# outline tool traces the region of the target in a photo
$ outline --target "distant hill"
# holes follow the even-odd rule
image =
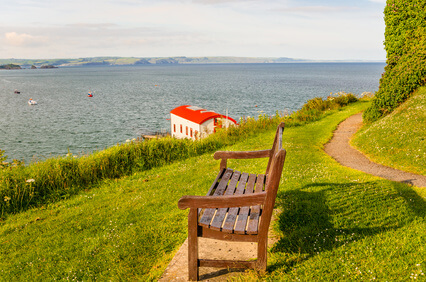
[[[285,57],[274,58],[260,57],[253,58],[251,57],[188,57],[182,56],[180,57],[148,57],[144,58],[132,57],[94,57],[71,59],[0,59],[0,65],[13,64],[19,65],[24,68],[31,68],[31,66],[39,67],[39,68],[46,65],[59,67],[68,66],[85,66],[120,65],[148,65],[171,64],[219,64],[254,63],[278,63],[301,62],[306,62],[307,60],[289,58]]]
[[[177,57],[102,57],[94,57],[67,59],[0,59],[0,65],[13,64],[21,66],[23,68],[42,68],[42,66],[66,67],[81,66],[103,66],[126,65],[161,65],[184,64],[255,64],[264,63],[271,64],[296,63],[319,62],[319,63],[330,62],[342,63],[343,62],[372,62],[374,61],[351,60],[352,61],[340,60],[315,60],[297,59],[285,57],[229,57],[225,56],[209,57],[190,57],[181,56]]]

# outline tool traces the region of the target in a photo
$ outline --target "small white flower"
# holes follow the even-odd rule
[[[35,182],[35,179],[29,179],[25,181],[28,183]]]

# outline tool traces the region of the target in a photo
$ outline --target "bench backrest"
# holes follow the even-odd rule
[[[266,172],[267,177],[265,189],[267,193],[263,209],[262,219],[260,223],[259,230],[259,236],[261,232],[266,237],[268,231],[271,219],[277,193],[283,169],[285,159],[286,155],[286,151],[282,147],[282,138],[284,127],[284,123],[281,123],[278,127],[271,152]]]
[[[274,140],[269,159],[266,171],[266,173],[264,174],[268,175],[272,164],[273,158],[273,157],[277,151],[278,152],[281,148],[282,150],[282,137],[285,125],[285,123],[281,122],[278,126]]]

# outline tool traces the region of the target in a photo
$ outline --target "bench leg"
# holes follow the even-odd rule
[[[198,263],[198,238],[197,234],[198,226],[198,210],[195,208],[191,208],[188,215],[188,263],[189,281],[198,281],[199,276]]]
[[[257,267],[260,272],[266,272],[267,264],[267,236],[263,237],[260,237],[258,243],[257,251],[258,251],[257,263]]]

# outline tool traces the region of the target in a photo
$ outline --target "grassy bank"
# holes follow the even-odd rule
[[[278,217],[273,227],[280,239],[269,252],[268,274],[260,279],[275,281],[346,280],[407,280],[411,278],[423,278],[426,270],[426,221],[426,192],[403,184],[388,181],[340,166],[322,151],[323,144],[330,138],[337,124],[349,116],[366,108],[368,103],[358,102],[308,125],[285,128],[284,145],[288,153],[277,201]],[[177,209],[177,200],[184,194],[204,195],[220,166],[209,153],[115,179],[105,179],[99,185],[70,198],[9,216],[0,223],[0,281],[89,280],[136,281],[156,280],[162,273],[172,257],[186,237],[186,212]],[[270,148],[274,135],[273,128],[251,136],[223,149],[232,150],[253,150]],[[254,161],[230,161],[230,166],[251,172],[263,172],[266,165],[265,160],[259,159]],[[239,277],[243,280],[259,279],[254,271]]]
[[[246,138],[256,132],[268,130],[273,125],[289,117],[278,115],[272,117],[260,116],[257,120],[253,119],[244,120],[240,127],[221,131],[204,139],[194,142],[188,139],[175,139],[170,137],[143,141],[137,140],[127,144],[120,144],[105,150],[82,156],[72,156],[51,158],[41,162],[31,164],[27,166],[12,164],[7,164],[2,170],[0,166],[0,198],[5,201],[0,201],[0,217],[4,217],[8,214],[15,213],[37,206],[68,198],[104,180],[119,178],[140,171],[144,171],[209,152],[213,152],[222,147],[233,144],[242,138]],[[298,120],[292,123],[297,124]]]
[[[40,206],[60,200],[69,198],[81,191],[87,189],[103,180],[122,177],[140,171],[147,170],[181,160],[217,150],[222,147],[234,144],[241,140],[276,127],[277,124],[283,121],[289,126],[299,126],[319,119],[332,111],[357,100],[353,94],[339,93],[326,99],[318,98],[311,99],[298,111],[289,115],[281,114],[277,112],[275,116],[260,115],[257,119],[252,118],[241,120],[239,126],[219,131],[207,138],[194,142],[184,139],[163,138],[158,140],[136,141],[129,144],[118,145],[89,155],[51,158],[41,162],[23,166],[18,160],[11,164],[5,163],[4,153],[0,149],[0,203],[0,218],[12,213],[16,213],[32,207]]]
[[[360,150],[367,154],[369,158],[378,163],[399,169],[419,174],[426,175],[426,87],[421,87],[408,100],[389,115],[374,123],[364,126],[356,135],[352,143]]]

